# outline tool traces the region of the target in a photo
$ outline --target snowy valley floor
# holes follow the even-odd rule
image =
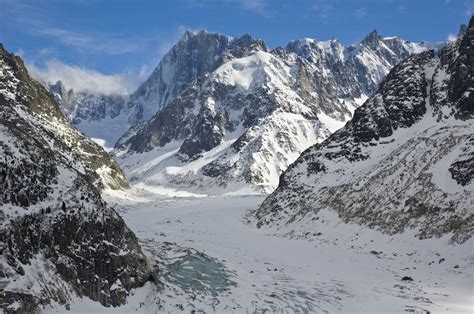
[[[417,241],[410,233],[392,237],[354,225],[344,225],[332,214],[328,212],[320,230],[305,231],[305,222],[299,222],[302,233],[288,237],[274,235],[275,231],[256,228],[248,213],[263,201],[263,196],[179,197],[163,196],[137,189],[127,193],[117,193],[104,195],[108,202],[115,207],[138,237],[150,257],[157,262],[155,276],[163,282],[163,286],[157,287],[150,283],[134,292],[125,306],[118,308],[105,308],[86,299],[77,299],[71,305],[71,312],[103,312],[144,313],[201,310],[208,312],[308,312],[352,313],[357,312],[407,312],[424,313],[421,311],[461,313],[474,311],[474,257],[472,240],[461,246],[451,246],[443,239]],[[411,277],[413,281],[401,280],[405,276]],[[51,310],[61,312],[60,308]]]

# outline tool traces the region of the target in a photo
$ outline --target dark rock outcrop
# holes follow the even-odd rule
[[[30,79],[20,58],[10,54],[0,47],[0,309],[9,312],[32,312],[53,301],[66,305],[73,295],[85,296],[106,306],[117,306],[123,304],[131,289],[142,286],[149,278],[148,264],[135,236],[116,212],[102,200],[98,189],[104,185],[125,185],[121,171],[105,152],[69,125],[54,104],[53,97],[38,83]],[[102,184],[100,179],[105,177],[98,170],[111,171],[113,182],[106,181]]]
[[[30,112],[33,119],[38,120],[42,125],[44,130],[58,145],[83,162],[88,169],[92,170],[91,176],[94,177],[95,184],[100,188],[107,187],[115,189],[128,187],[128,184],[120,168],[101,147],[70,125],[56,105],[53,95],[46,90],[41,84],[30,78],[22,60],[18,57],[8,53],[0,45],[0,54],[3,70],[3,74],[0,78],[0,87],[4,93],[1,102],[2,107],[6,106],[10,103],[18,103],[17,107]],[[12,121],[5,118],[5,123],[12,123]],[[60,84],[56,88],[61,88]]]

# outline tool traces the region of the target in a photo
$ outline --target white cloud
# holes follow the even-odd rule
[[[456,40],[457,38],[457,36],[453,34],[449,34],[447,40],[448,42],[452,42]]]
[[[267,9],[267,5],[266,0],[218,0],[220,1],[212,0],[184,0],[188,8],[201,7],[209,5],[214,5],[216,4],[236,7],[250,12],[264,16],[270,15]]]
[[[68,89],[71,88],[76,92],[85,91],[98,94],[113,94],[124,95],[133,93],[139,85],[147,79],[162,57],[179,39],[188,27],[184,26],[180,26],[169,33],[164,33],[151,49],[156,53],[145,63],[140,66],[122,70],[120,73],[107,75],[96,70],[63,62],[56,57],[55,48],[46,48],[40,49],[32,58],[32,54],[26,54],[20,49],[17,53],[23,58],[31,76],[37,80],[46,82],[55,83],[60,79]]]
[[[333,5],[330,0],[313,0],[313,7],[312,5],[313,10],[315,10],[320,18],[325,19],[329,17],[329,15],[333,8]]]
[[[56,59],[45,62],[45,66],[40,67],[33,63],[26,62],[27,67],[30,74],[34,79],[54,83],[61,80],[68,89],[71,88],[76,92],[85,91],[98,94],[115,94],[122,95],[129,94],[134,91],[137,86],[147,74],[147,68],[144,68],[136,74],[130,73],[109,75],[103,74],[95,70],[85,68],[73,65],[66,64]]]
[[[361,7],[361,8],[356,9],[354,13],[357,18],[362,18],[366,16],[367,14],[367,9],[365,7]]]
[[[241,0],[242,5],[244,9],[256,12],[261,14],[265,13],[265,4],[264,0]]]

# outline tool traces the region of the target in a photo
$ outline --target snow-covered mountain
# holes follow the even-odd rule
[[[286,47],[269,51],[263,42],[253,39],[240,40],[239,50],[229,49],[215,66],[209,66],[179,93],[167,103],[160,102],[155,88],[151,94],[162,108],[147,122],[130,130],[116,145],[119,161],[131,180],[147,186],[163,185],[195,192],[203,191],[254,192],[271,192],[277,185],[280,174],[308,147],[323,140],[351,118],[351,113],[368,95],[395,64],[416,50],[424,50],[426,45],[406,42],[397,37],[383,39],[374,31],[358,45],[345,48],[335,40],[324,42],[308,39],[291,42]],[[168,55],[172,56],[186,47],[183,43],[190,41],[207,42],[219,35],[203,32],[195,34],[186,33]],[[163,77],[161,63],[152,77]],[[154,86],[157,79],[150,79],[145,86]],[[193,53],[203,48],[193,48]],[[170,63],[165,56],[163,63]]]
[[[282,176],[278,187],[264,202],[256,213],[259,226],[276,226],[282,232],[289,232],[296,225],[305,225],[305,231],[312,230],[311,234],[322,227],[328,213],[336,213],[342,222],[363,224],[386,233],[393,234],[413,230],[420,239],[448,235],[453,243],[463,243],[472,237],[474,222],[474,136],[474,18],[471,18],[468,28],[459,38],[438,53],[432,50],[410,57],[395,67],[383,82],[377,92],[363,105],[355,111],[353,119],[323,142],[308,149],[289,168]]]
[[[55,101],[63,113],[71,123],[106,149],[111,150],[119,136],[127,131],[131,124],[128,119],[135,121],[132,113],[134,110],[127,107],[129,96],[96,94],[84,91],[80,92],[76,92],[72,89],[68,89],[60,80],[55,83],[42,82],[54,96]]]
[[[219,34],[212,34],[205,31],[194,33],[186,31],[178,42],[163,58],[147,80],[130,96],[93,94],[88,92],[80,92],[76,93],[60,82],[45,82],[49,89],[54,95],[62,110],[74,125],[90,137],[99,141],[107,147],[113,147],[116,142],[129,128],[149,119],[166,104],[172,100],[184,90],[188,84],[198,77],[214,70],[226,60],[244,55],[248,49],[258,48],[263,50],[267,50],[265,43],[246,34],[239,38],[233,38]]]
[[[274,188],[281,172],[307,147],[330,134],[350,118],[350,110],[335,95],[313,80],[311,64],[293,54],[288,56],[283,50],[276,54],[260,50],[256,50],[241,58],[235,58],[225,63],[215,71],[196,80],[178,97],[166,106],[132,136],[118,143],[120,162],[132,180],[137,179],[148,185],[167,185],[187,188],[193,186],[198,190],[210,188],[245,188],[249,183],[256,185],[263,191],[269,191]],[[319,116],[326,122],[321,124]]]
[[[91,174],[94,178],[94,185],[100,189],[105,188],[118,189],[128,187],[128,184],[121,169],[103,148],[72,126],[61,112],[65,112],[67,108],[61,106],[68,103],[66,99],[60,98],[58,91],[61,90],[72,97],[74,97],[73,91],[66,92],[60,81],[52,89],[57,90],[51,94],[41,90],[41,97],[37,99],[32,96],[39,94],[37,84],[25,93],[30,93],[33,99],[28,99],[30,102],[30,109],[36,116],[45,128],[56,137],[56,140],[61,142],[74,154],[73,158],[81,160],[83,166],[91,170]],[[24,81],[33,86],[33,80],[27,74],[26,68],[21,68],[22,77],[23,81],[11,76],[8,71],[4,70],[4,81],[5,87],[3,91],[9,95],[15,100],[14,96],[17,90],[12,90],[6,89],[15,87],[7,80],[17,80],[21,83]],[[6,51],[2,49],[3,56],[10,56]],[[18,59],[18,62],[23,66],[22,60]]]
[[[147,120],[153,115],[185,90],[190,83],[195,79],[205,74],[213,71],[227,60],[245,55],[248,51],[253,49],[268,50],[265,43],[247,34],[239,38],[234,38],[215,33],[209,33],[203,30],[194,33],[190,31],[186,31],[181,38],[162,59],[157,67],[150,76],[131,96],[131,102],[141,109],[137,116],[137,120]]]
[[[0,301],[0,312],[13,313],[35,312],[41,307],[52,303],[67,304],[72,296],[85,296],[106,306],[123,304],[131,289],[143,285],[149,276],[146,259],[132,231],[128,229],[121,217],[101,199],[99,190],[103,187],[121,187],[127,184],[120,169],[99,146],[71,127],[58,109],[51,94],[42,86],[30,78],[21,58],[8,53],[0,44]]]
[[[397,36],[382,38],[375,29],[370,33],[360,43],[345,47],[336,39],[321,42],[313,39],[303,39],[290,42],[286,47],[287,52],[293,52],[315,64],[318,70],[317,74],[320,79],[328,81],[337,86],[341,98],[359,98],[369,96],[373,94],[381,81],[395,65],[412,54],[424,51],[428,49],[441,47],[443,43],[411,42],[404,40]]]

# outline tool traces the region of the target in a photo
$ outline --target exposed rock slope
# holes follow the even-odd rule
[[[257,47],[263,50],[267,50],[265,43],[246,34],[239,38],[233,38],[219,34],[212,34],[205,31],[194,33],[186,31],[176,45],[166,54],[146,81],[130,96],[110,95],[98,95],[85,92],[76,93],[72,90],[68,90],[61,82],[54,83],[46,82],[66,116],[81,130],[91,137],[104,140],[108,147],[113,147],[115,143],[129,128],[149,119],[158,111],[182,92],[194,79],[214,70],[227,60],[245,55],[248,50]]]
[[[435,237],[450,234],[452,242],[461,243],[472,237],[474,230],[473,196],[474,156],[474,18],[472,18],[464,34],[437,54],[432,50],[409,58],[395,67],[381,85],[378,91],[362,106],[355,111],[353,119],[323,142],[308,149],[281,177],[279,187],[265,201],[256,213],[259,226],[275,225],[283,229],[291,228],[292,223],[301,220],[309,221],[317,232],[319,213],[324,210],[335,211],[344,222],[356,222],[389,233],[399,233],[412,228],[420,238]]]
[[[21,59],[15,57],[10,55],[2,48],[1,52],[2,62],[2,91],[9,101],[21,104],[18,108],[27,108],[18,110],[28,110],[32,114],[31,118],[41,125],[54,139],[71,152],[71,158],[80,159],[88,169],[92,170],[91,175],[95,179],[94,183],[97,187],[101,188],[105,187],[115,189],[129,186],[122,171],[115,161],[97,144],[73,127],[70,124],[58,108],[58,106],[52,94],[50,93],[37,82],[33,80],[29,77],[26,69]],[[60,89],[62,85],[58,84],[55,89]]]
[[[86,296],[107,306],[123,304],[130,290],[143,284],[148,278],[147,262],[135,237],[115,211],[103,202],[98,189],[101,177],[107,186],[122,186],[125,182],[119,169],[98,146],[70,127],[56,107],[51,95],[38,83],[30,79],[21,59],[8,53],[0,46],[0,280],[0,308],[7,312],[31,312],[53,301],[66,304],[72,295]]]

